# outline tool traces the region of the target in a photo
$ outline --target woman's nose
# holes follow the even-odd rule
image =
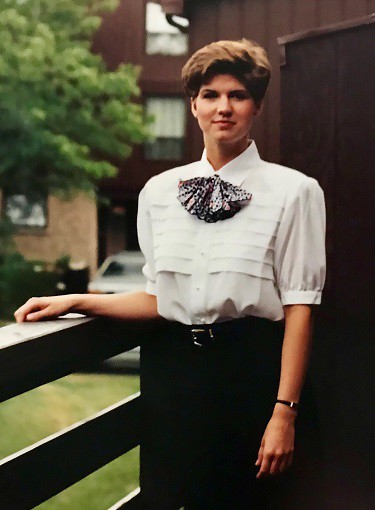
[[[232,109],[231,105],[230,100],[227,96],[221,96],[218,105],[218,113],[225,114],[227,115],[232,113]]]

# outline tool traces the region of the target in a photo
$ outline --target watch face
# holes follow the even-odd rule
[[[40,228],[45,227],[47,222],[46,217],[46,198],[41,197],[30,199],[25,195],[21,194],[16,194],[14,195],[9,195],[5,197],[5,214],[11,221],[14,225],[28,227],[38,227]]]

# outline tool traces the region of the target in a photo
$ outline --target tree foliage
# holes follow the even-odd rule
[[[131,101],[140,92],[137,83],[139,69],[129,64],[122,64],[114,71],[108,71],[101,56],[93,54],[90,50],[93,35],[100,25],[102,13],[115,9],[119,0],[2,0],[0,11],[0,187],[11,193],[52,193],[67,196],[74,190],[94,193],[96,180],[116,175],[116,168],[110,161],[126,158],[130,154],[132,144],[143,142],[148,136],[148,121],[141,106]]]

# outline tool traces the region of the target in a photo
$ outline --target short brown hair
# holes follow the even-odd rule
[[[215,75],[222,74],[230,74],[234,76],[243,83],[249,92],[255,103],[259,103],[264,97],[270,78],[271,67],[265,49],[255,42],[245,39],[236,41],[228,40],[217,41],[203,47],[192,55],[182,69],[182,80],[186,93],[193,98],[197,96],[202,85],[208,83]]]

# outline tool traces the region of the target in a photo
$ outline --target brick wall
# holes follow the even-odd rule
[[[82,262],[90,267],[91,275],[97,268],[97,211],[95,203],[83,196],[79,196],[71,201],[62,201],[55,197],[50,196],[48,200],[48,209],[47,228],[40,230],[21,230],[15,237],[17,247],[24,256],[31,259],[35,258],[52,261],[64,255],[70,255],[73,263]],[[0,192],[0,210],[1,208],[1,190]]]

